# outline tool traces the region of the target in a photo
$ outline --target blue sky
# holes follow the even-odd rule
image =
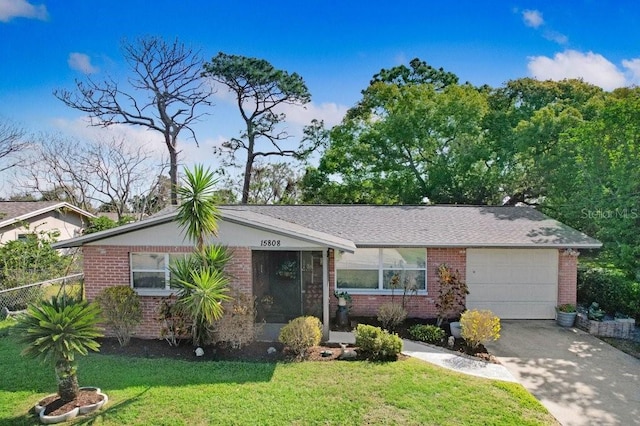
[[[31,131],[59,132],[79,137],[93,137],[97,129],[87,129],[80,113],[66,107],[51,94],[55,88],[72,88],[74,80],[90,73],[93,78],[127,75],[119,49],[122,38],[134,39],[143,35],[158,35],[168,39],[176,38],[199,49],[207,60],[219,52],[264,58],[278,68],[303,75],[312,95],[312,103],[305,111],[289,111],[291,132],[297,135],[303,123],[322,117],[328,124],[336,124],[347,109],[357,101],[373,74],[381,69],[403,64],[416,57],[457,74],[462,81],[498,86],[510,79],[530,76],[542,79],[581,77],[608,90],[640,82],[640,4],[630,0],[607,2],[599,0],[551,1],[478,1],[438,2],[411,0],[403,2],[297,1],[246,1],[239,3],[227,1],[157,0],[102,1],[98,0],[0,0],[0,118],[9,120]],[[196,150],[188,140],[183,143],[185,162],[211,157],[211,147],[238,133],[240,127],[234,107],[220,91],[210,115],[197,129],[202,146]],[[164,148],[153,136],[138,129],[125,129],[129,138],[138,138],[139,142]]]

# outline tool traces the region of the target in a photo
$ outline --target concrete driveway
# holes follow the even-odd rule
[[[622,352],[583,331],[573,328],[560,328],[554,321],[504,320],[502,324],[501,338],[497,341],[486,345],[489,351],[497,356],[503,365],[564,425],[640,425],[640,360]]]

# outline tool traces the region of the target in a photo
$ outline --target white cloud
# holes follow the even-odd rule
[[[551,30],[547,30],[543,32],[543,37],[548,40],[553,41],[559,44],[564,45],[568,43],[568,37],[565,35],[556,31]]]
[[[81,53],[75,52],[70,53],[67,61],[70,68],[81,72],[85,74],[91,74],[96,73],[100,70],[91,64],[91,59],[88,55]]]
[[[522,13],[522,17],[525,24],[530,27],[537,28],[544,24],[544,20],[541,12],[537,10],[524,10]]]
[[[26,0],[0,0],[0,22],[8,22],[14,18],[24,18],[44,20],[48,19],[48,13],[45,5],[32,5]]]
[[[542,56],[529,57],[528,68],[530,75],[539,80],[560,80],[570,78],[580,78],[587,82],[601,87],[606,90],[610,90],[627,85],[627,81],[623,72],[619,70],[617,66],[601,55],[591,52],[584,53],[573,50],[568,50],[555,54],[553,58]]]
[[[627,70],[626,75],[627,73],[627,78],[630,84],[635,85],[640,85],[640,58],[637,58],[629,60],[623,60],[622,63],[623,67]]]
[[[278,111],[286,114],[286,124],[293,125],[304,126],[310,124],[313,119],[323,120],[326,127],[331,127],[340,123],[346,113],[348,108],[345,106],[334,103],[328,103],[316,104],[312,102],[303,107],[291,105],[285,105]]]

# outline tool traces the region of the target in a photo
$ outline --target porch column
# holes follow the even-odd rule
[[[322,320],[323,328],[322,332],[323,336],[323,341],[327,341],[329,338],[329,323],[330,319],[329,308],[329,274],[328,267],[329,263],[328,254],[328,248],[322,250],[323,279],[323,298],[322,296],[323,304],[323,316]]]

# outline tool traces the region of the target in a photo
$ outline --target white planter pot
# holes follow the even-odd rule
[[[347,302],[345,298],[340,297],[339,299],[338,297],[338,306],[346,306],[347,304]]]
[[[461,327],[460,322],[459,322],[455,321],[457,322],[452,322],[450,323],[450,327],[451,335],[456,338],[461,338]]]

